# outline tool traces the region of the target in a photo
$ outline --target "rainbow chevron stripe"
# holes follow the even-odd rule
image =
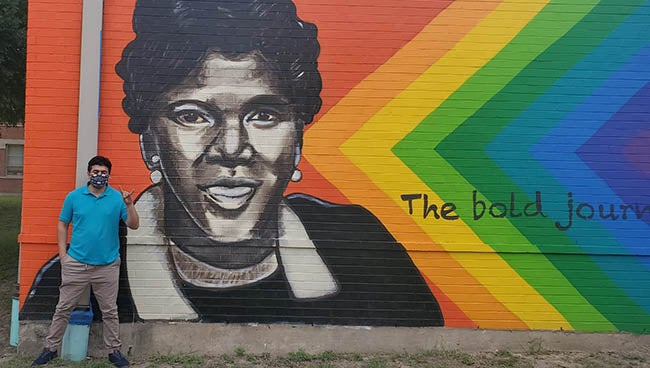
[[[512,329],[535,329],[650,332],[650,94],[650,1],[589,0],[527,1],[452,1],[394,54],[354,86],[306,131],[303,155],[311,166],[350,202],[370,209],[406,248],[440,300],[448,326]],[[457,220],[423,216],[424,197],[428,205],[453,204]],[[522,214],[523,205],[538,200],[543,206],[543,215]],[[483,204],[504,203],[504,211],[477,213]],[[409,194],[422,195],[410,203],[402,197]],[[510,209],[511,201],[517,203],[517,210]]]

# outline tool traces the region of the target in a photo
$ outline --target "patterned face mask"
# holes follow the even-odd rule
[[[95,173],[90,176],[90,184],[94,187],[98,189],[99,189],[107,185],[109,177],[109,175],[107,174]]]

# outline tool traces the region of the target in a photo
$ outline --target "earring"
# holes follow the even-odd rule
[[[290,180],[293,182],[299,182],[302,178],[302,172],[298,169],[296,168],[293,173]]]
[[[160,156],[156,154],[152,156],[150,160],[151,164],[150,167],[154,168],[154,169],[150,174],[150,180],[151,180],[153,184],[159,184],[162,179],[162,173],[157,169],[161,166],[159,164],[160,160]]]
[[[297,167],[301,158],[301,149],[299,146],[295,148],[294,165],[295,168],[293,173],[291,177],[291,181],[294,182],[299,182],[302,178],[302,173]]]

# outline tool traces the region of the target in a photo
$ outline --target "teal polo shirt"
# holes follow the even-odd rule
[[[68,194],[65,199],[60,213],[59,220],[72,225],[72,232],[68,254],[77,261],[91,265],[104,265],[112,263],[119,257],[119,220],[127,221],[127,209],[120,192],[108,186],[101,195],[96,196],[89,191],[88,186],[84,186],[76,189]]]

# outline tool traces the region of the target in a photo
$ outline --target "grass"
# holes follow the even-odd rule
[[[0,323],[4,324],[9,323],[10,319],[12,299],[12,295],[14,291],[14,285],[17,281],[19,251],[19,247],[17,239],[20,229],[21,213],[21,197],[16,195],[2,195],[0,198]],[[0,342],[8,341],[8,336],[1,336]]]
[[[18,262],[18,256],[19,250],[17,238],[20,231],[21,197],[16,195],[2,195],[0,198],[0,280],[3,282],[16,282],[17,278]]]
[[[240,368],[396,368],[400,367],[421,368],[450,368],[473,367],[498,368],[507,367],[529,367],[532,362],[523,358],[516,358],[513,354],[503,351],[487,355],[472,355],[456,351],[447,351],[435,350],[412,353],[381,353],[369,354],[325,352],[313,354],[300,350],[283,355],[274,356],[268,353],[256,354],[246,353],[243,348],[237,348],[233,354],[226,354],[218,356],[208,356],[200,354],[155,354],[146,359],[132,361],[132,367],[163,368],[197,368],[201,367]],[[55,359],[47,366],[58,367],[85,368],[95,368],[112,367],[106,359],[89,359],[85,361],[76,363]],[[0,368],[17,368],[30,366],[32,357],[17,355],[8,360],[0,361]]]
[[[132,360],[132,368],[281,368],[471,368],[527,368],[536,366],[545,367],[604,368],[637,368],[648,367],[646,357],[636,354],[596,353],[557,353],[547,352],[530,355],[525,353],[519,354],[504,350],[470,354],[458,351],[433,350],[410,353],[380,353],[366,354],[325,352],[313,354],[300,350],[283,355],[272,355],[268,353],[254,354],[248,353],[242,348],[237,348],[233,353],[216,356],[209,356],[196,353],[192,354],[155,354],[146,359]],[[47,366],[56,367],[85,368],[105,368],[112,367],[108,360],[95,358],[76,363],[55,359]],[[0,368],[12,368],[29,367],[33,358],[22,355],[16,355],[0,361]]]
[[[163,355],[157,355],[159,354],[149,357],[148,361],[154,364],[159,365],[177,366],[191,368],[201,368],[205,366],[205,357],[201,355],[195,354],[185,354]]]

